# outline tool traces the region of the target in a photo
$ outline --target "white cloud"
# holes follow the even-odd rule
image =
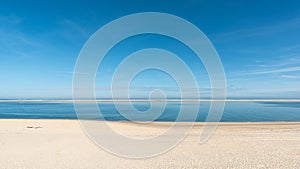
[[[279,33],[294,30],[296,30],[300,28],[300,18],[295,18],[290,20],[278,22],[274,24],[265,25],[258,27],[248,28],[235,30],[230,32],[227,32],[215,35],[209,36],[219,41],[225,41],[238,39],[251,37],[258,36],[264,36]]]
[[[281,75],[282,78],[294,79],[298,79],[299,77],[300,76],[287,75]]]
[[[273,69],[274,70],[259,71],[248,73],[250,74],[254,74],[252,75],[259,74],[265,74],[280,73],[293,72],[300,71],[300,67],[289,67],[289,68]]]

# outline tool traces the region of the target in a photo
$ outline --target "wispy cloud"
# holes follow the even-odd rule
[[[76,74],[81,75],[88,75],[88,73],[79,72],[71,71],[50,71],[50,73],[62,74],[67,75],[72,75]]]
[[[263,25],[259,27],[248,28],[235,30],[230,32],[220,33],[221,34],[211,35],[210,37],[218,41],[226,41],[238,39],[251,37],[264,36],[278,33],[285,32],[293,30],[296,30],[300,28],[300,18],[295,18],[290,20],[278,22],[273,24],[265,25]]]
[[[0,49],[2,50],[3,54],[5,53],[6,55],[11,56],[17,57],[19,56],[24,57],[24,56],[28,57],[29,56],[28,51],[33,49],[34,48],[40,47],[41,43],[34,38],[23,32],[24,31],[20,28],[22,24],[23,20],[21,17],[11,15],[9,16],[0,16],[0,24]]]
[[[299,79],[300,77],[300,76],[286,75],[281,75],[282,78],[295,79]]]
[[[300,71],[300,67],[290,67],[288,68],[277,69],[262,71],[256,71],[248,73],[250,74],[254,74],[252,75],[259,74],[267,74],[276,73],[280,73],[293,72]]]
[[[261,97],[280,98],[278,97],[299,98],[300,91],[298,86],[300,85],[299,81],[300,77],[300,60],[299,55],[290,55],[285,57],[278,56],[271,59],[256,61],[252,64],[244,69],[240,71],[236,70],[226,75],[228,77],[227,81],[229,86],[234,84],[235,88],[228,88],[228,96],[231,97]],[[242,87],[245,90],[237,90]]]
[[[300,50],[300,44],[294,44],[296,45],[286,46],[281,48],[282,51],[287,51]]]
[[[67,32],[72,32],[72,33],[76,32],[77,37],[79,35],[85,37],[87,37],[91,35],[89,31],[86,30],[84,26],[82,26],[79,24],[71,20],[67,19],[64,19],[59,22],[59,24],[63,27],[60,29],[64,32],[63,33],[67,34]]]
[[[18,16],[12,15],[0,15],[0,23],[5,24],[10,24],[14,25],[18,24],[22,22],[22,18]]]

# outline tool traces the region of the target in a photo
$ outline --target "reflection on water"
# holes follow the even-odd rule
[[[262,104],[267,104],[271,106],[278,107],[283,107],[296,108],[300,108],[300,102],[259,102]]]

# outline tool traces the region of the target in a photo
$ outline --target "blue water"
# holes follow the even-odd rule
[[[262,102],[227,102],[225,108],[221,121],[244,122],[271,121],[300,121],[300,103],[284,103]],[[0,118],[17,118],[40,119],[76,119],[77,117],[75,112],[73,103],[55,103],[43,102],[39,103],[17,102],[12,103],[0,103]],[[122,116],[113,103],[100,103],[99,108],[103,114],[105,120],[128,120]],[[181,103],[171,102],[167,104],[165,111],[155,120],[158,121],[175,121],[179,112]],[[188,105],[195,104],[199,104],[200,106],[198,115],[196,121],[205,121],[209,109],[210,103],[183,103]],[[142,111],[147,110],[150,105],[146,103],[134,103],[135,108]],[[189,111],[185,112],[186,120],[189,121]],[[117,103],[121,105],[125,103]]]

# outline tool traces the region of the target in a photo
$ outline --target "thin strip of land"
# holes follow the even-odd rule
[[[71,102],[300,102],[300,99],[227,99],[223,100],[215,99],[112,99],[104,99],[86,100],[82,99],[78,100],[66,99],[68,100],[62,99],[14,99],[10,100],[8,99],[6,100],[0,100],[0,102],[6,103],[13,102],[68,102],[66,103]]]

